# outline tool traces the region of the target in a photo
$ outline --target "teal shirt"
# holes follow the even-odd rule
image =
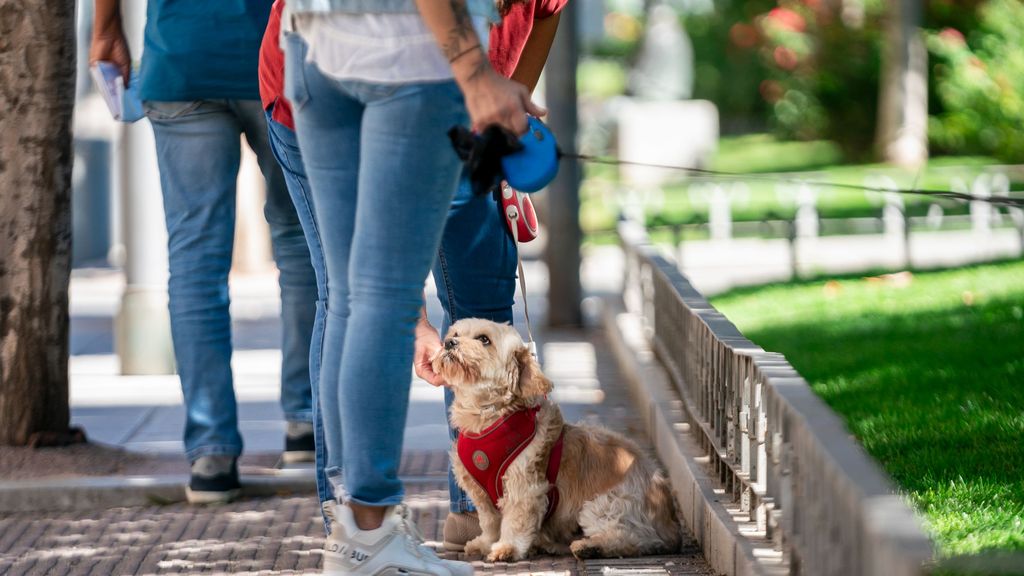
[[[147,13],[140,77],[140,95],[143,100],[174,101],[209,99],[259,99],[258,78],[258,60],[260,44],[266,27],[273,0],[148,0]]]

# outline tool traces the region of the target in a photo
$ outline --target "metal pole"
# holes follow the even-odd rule
[[[580,248],[582,237],[578,218],[579,200],[580,167],[577,161],[563,160],[558,175],[549,187],[548,241],[546,246],[545,257],[549,273],[549,290],[548,323],[552,326],[580,326],[582,322],[581,304],[582,294],[580,278]],[[563,148],[575,150],[577,130],[577,99],[576,76],[578,56],[577,25],[577,3],[570,2],[564,8],[549,58],[545,75],[545,85],[550,127]]]
[[[127,375],[154,374],[174,374],[175,365],[169,318],[167,288],[168,270],[167,239],[153,133],[147,119],[131,124],[120,124],[115,143],[115,166],[116,190],[121,199],[121,213],[125,250],[124,269],[126,285],[115,325],[115,347],[121,362],[121,373]],[[122,2],[125,32],[134,58],[138,59],[142,52],[146,7],[144,2]]]

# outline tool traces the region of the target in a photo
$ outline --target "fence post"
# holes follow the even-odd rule
[[[715,183],[712,187],[709,200],[709,221],[710,235],[713,240],[729,240],[732,236],[732,223],[731,208],[730,204],[731,200],[728,193],[722,185]]]

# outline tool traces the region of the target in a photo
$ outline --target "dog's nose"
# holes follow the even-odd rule
[[[444,346],[445,350],[449,351],[457,347],[458,343],[457,339],[453,338],[450,338],[445,340]]]

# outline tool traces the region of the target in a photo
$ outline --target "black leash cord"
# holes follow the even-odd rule
[[[882,188],[853,184],[811,181],[794,178],[788,178],[758,174],[747,174],[679,166],[632,161],[575,153],[566,153],[559,150],[559,159],[572,159],[587,163],[618,166],[622,165],[664,169],[725,178],[766,181],[770,182],[800,184],[818,187],[825,187],[882,193],[886,192],[907,195],[915,195],[937,197],[966,202],[980,201],[992,204],[1024,209],[1024,198],[1001,196],[983,196],[946,190],[887,188]]]

